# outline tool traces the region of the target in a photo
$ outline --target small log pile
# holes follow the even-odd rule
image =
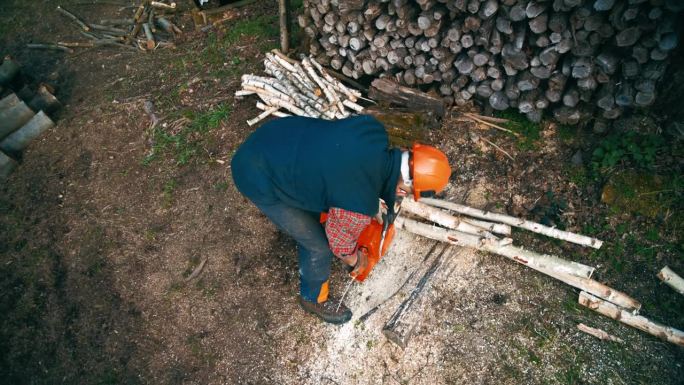
[[[80,34],[89,40],[69,42],[63,41],[52,44],[31,43],[26,46],[33,49],[47,49],[58,50],[73,53],[74,49],[107,46],[119,47],[136,51],[150,51],[160,48],[174,47],[173,41],[177,35],[182,33],[181,29],[176,26],[171,20],[177,9],[176,2],[170,2],[143,0],[133,11],[131,16],[118,19],[103,19],[96,23],[87,22],[78,16],[61,6],[57,6],[56,10],[78,27]]]
[[[590,117],[617,119],[625,109],[649,106],[655,102],[657,84],[663,77],[668,57],[679,41],[678,19],[684,3],[677,0],[556,0],[550,1],[526,0],[304,0],[304,13],[298,16],[299,24],[311,39],[310,52],[318,62],[356,79],[365,75],[393,77],[403,85],[430,88],[450,102],[462,106],[475,98],[497,110],[516,108],[533,121],[539,121],[548,110],[560,123],[573,124]]]
[[[362,98],[360,92],[348,87],[332,76],[314,58],[303,56],[299,62],[289,58],[276,49],[267,54],[264,61],[265,71],[268,76],[259,76],[251,74],[242,75],[242,89],[236,92],[235,96],[239,98],[250,95],[256,95],[263,101],[256,104],[257,108],[263,111],[260,115],[246,122],[251,126],[270,115],[281,117],[294,115],[332,120],[344,118],[363,111],[364,107],[356,103]]]
[[[6,178],[18,165],[17,160],[29,143],[44,131],[54,126],[53,120],[47,114],[53,114],[63,106],[54,95],[55,91],[49,84],[39,83],[36,87],[28,84],[27,77],[22,74],[20,64],[11,57],[6,55],[0,65],[0,179]]]
[[[590,278],[594,271],[594,267],[566,260],[558,256],[542,254],[513,245],[513,240],[509,238],[511,226],[581,245],[599,249],[603,242],[593,238],[553,228],[519,218],[489,212],[441,200],[424,198],[417,202],[406,197],[401,204],[401,216],[396,219],[395,224],[400,229],[451,245],[472,248],[500,255],[581,290],[580,303],[605,315],[678,345],[684,345],[684,333],[676,329],[661,325],[641,316],[636,316],[641,307],[640,303],[626,294]],[[386,324],[383,331],[386,336],[401,347],[405,347],[420,317],[420,308],[408,302],[399,308]],[[418,298],[425,287],[430,287],[424,281],[435,275],[433,271],[426,274],[409,298]],[[439,262],[435,262],[433,270],[438,268]],[[429,223],[421,222],[426,219]]]

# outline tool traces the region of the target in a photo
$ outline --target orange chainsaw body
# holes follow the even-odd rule
[[[360,282],[364,281],[377,263],[386,253],[392,241],[395,234],[395,229],[393,224],[389,225],[386,233],[384,243],[382,240],[383,225],[374,218],[368,226],[361,233],[357,242],[357,249],[361,250],[366,253],[368,257],[366,268],[352,273],[352,278]],[[327,218],[327,213],[321,213],[320,222],[324,224]],[[382,250],[379,249],[382,242]]]
[[[393,239],[395,233],[394,224],[389,225],[383,243],[382,240],[383,225],[379,223],[376,219],[372,219],[370,224],[365,228],[359,237],[357,247],[362,250],[365,250],[368,256],[368,262],[366,268],[351,276],[359,282],[363,282],[370,273],[375,265],[386,253]],[[380,250],[381,242],[382,244],[382,250]]]

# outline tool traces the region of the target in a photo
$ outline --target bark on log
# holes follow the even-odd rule
[[[20,128],[30,121],[34,117],[34,113],[23,101],[14,102],[15,95],[13,94],[3,99],[4,104],[9,105],[9,107],[5,109],[0,109],[0,140],[1,140]],[[7,103],[4,99],[8,99]]]
[[[10,94],[0,100],[0,111],[2,111],[14,106],[20,103],[21,99],[15,94],[14,93],[10,93]]]
[[[5,138],[0,143],[0,150],[8,154],[18,154],[28,146],[29,142],[38,136],[44,131],[54,126],[54,124],[50,118],[42,111],[40,111],[23,126],[19,129]]]
[[[0,152],[0,180],[7,178],[12,171],[18,166],[18,163],[13,159],[8,156],[1,151]]]
[[[48,114],[50,114],[56,111],[61,108],[61,104],[57,98],[53,95],[45,84],[41,84],[37,90],[35,95],[28,104],[31,109],[37,112],[41,110]]]
[[[369,93],[369,97],[375,100],[384,101],[397,104],[416,109],[430,111],[436,114],[436,116],[443,117],[445,113],[445,106],[443,100],[429,95],[417,90],[402,86],[388,79],[377,79],[372,82]]]
[[[20,66],[13,58],[9,56],[5,56],[4,60],[0,66],[0,86],[5,86],[10,84],[13,80],[20,70]]]
[[[590,327],[582,323],[576,325],[578,329],[583,332],[588,334],[601,340],[623,343],[625,342],[623,340],[608,333],[602,330],[596,328]]]
[[[642,316],[635,315],[631,312],[621,308],[612,303],[601,299],[589,293],[582,291],[579,296],[578,303],[597,312],[627,325],[638,329],[664,340],[680,346],[684,346],[684,332],[674,328],[666,326],[650,320]]]
[[[569,232],[546,226],[541,224],[502,214],[492,213],[447,201],[430,198],[422,198],[421,202],[437,207],[439,207],[477,218],[495,222],[503,223],[508,225],[525,229],[537,233],[585,246],[589,246],[598,249],[601,247],[603,242],[597,239],[582,235]]]

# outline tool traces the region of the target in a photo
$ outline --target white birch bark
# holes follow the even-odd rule
[[[472,218],[468,218],[462,217],[460,221],[482,228],[496,234],[511,236],[511,228],[509,225],[489,222]]]
[[[601,340],[613,341],[614,342],[624,343],[623,340],[604,331],[600,329],[594,328],[586,325],[582,323],[576,325],[578,329],[583,332],[597,338]]]
[[[666,265],[657,275],[659,279],[665,283],[676,291],[680,294],[684,295],[684,279],[677,274]]]
[[[486,220],[503,223],[555,238],[586,246],[588,246],[599,249],[603,242],[597,239],[586,236],[565,231],[522,219],[502,214],[493,213],[447,201],[429,198],[424,198],[420,201],[433,206],[448,209],[466,215]]]
[[[595,268],[565,260],[556,256],[541,254],[510,245],[500,245],[496,241],[473,235],[437,227],[422,223],[403,217],[398,217],[395,222],[396,227],[421,236],[456,245],[478,249],[501,255],[579,289],[586,291],[616,304],[626,309],[637,310],[641,307],[640,303],[626,294],[598,282],[589,278]]]
[[[487,238],[496,238],[493,234],[483,228],[467,223],[462,222],[459,218],[432,206],[427,205],[409,198],[402,199],[401,205],[403,210],[423,218],[447,228],[457,230],[466,233],[481,236]]]
[[[684,346],[684,332],[672,327],[666,326],[650,320],[642,316],[636,315],[609,302],[601,299],[582,290],[579,296],[578,303],[601,314],[662,339],[680,346]]]
[[[264,119],[268,116],[276,112],[280,107],[276,106],[275,107],[271,107],[263,112],[253,119],[247,120],[247,125],[252,126],[260,121]]]

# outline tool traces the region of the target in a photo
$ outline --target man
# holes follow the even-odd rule
[[[351,317],[351,310],[329,296],[328,280],[334,255],[352,268],[364,266],[366,255],[356,248],[358,237],[379,210],[379,198],[384,200],[388,208],[393,208],[396,198],[413,193],[417,200],[421,193],[438,192],[446,186],[451,172],[445,155],[435,148],[416,144],[411,152],[389,147],[388,137],[382,124],[372,117],[363,115],[335,121],[297,117],[280,118],[265,124],[252,133],[236,152],[231,163],[233,179],[239,191],[253,202],[274,224],[297,241],[300,278],[300,303],[303,308],[328,322],[337,324],[347,322]],[[325,228],[318,220],[321,212],[328,212]]]

